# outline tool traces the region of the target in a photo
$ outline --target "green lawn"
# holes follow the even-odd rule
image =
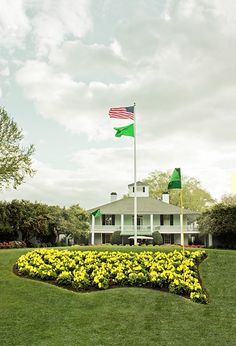
[[[91,345],[98,346],[127,345],[144,346],[161,345],[165,346],[175,345],[236,346],[236,251],[224,250],[207,250],[208,258],[199,266],[204,285],[209,293],[210,303],[206,305],[198,304],[176,295],[155,290],[138,288],[121,288],[85,293],[78,293],[62,289],[52,285],[15,276],[12,272],[12,267],[18,257],[28,250],[18,249],[20,250],[0,250],[0,306],[1,310],[0,339],[1,345],[27,345],[32,346],[37,345],[54,346]],[[138,251],[145,250],[139,246]],[[115,250],[114,246],[107,249]],[[123,249],[119,245],[118,250]],[[107,250],[105,246],[101,250]],[[168,250],[162,247],[163,251]]]

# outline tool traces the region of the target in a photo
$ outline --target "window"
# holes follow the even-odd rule
[[[143,187],[143,192],[145,192],[145,187]]]
[[[143,224],[143,215],[137,215],[137,226],[142,226]],[[132,218],[133,226],[134,224],[134,215]]]
[[[160,225],[163,226],[164,224],[164,215],[160,215]]]
[[[164,244],[171,244],[171,234],[164,234],[163,236],[163,240]]]
[[[133,192],[135,192],[135,188],[133,186]]]
[[[173,217],[173,215],[160,215],[160,224],[161,226],[166,225],[173,225],[173,220],[174,222]]]
[[[115,215],[102,215],[102,225],[115,225]]]
[[[102,237],[102,244],[106,244],[111,242],[111,234],[104,234],[103,232]]]

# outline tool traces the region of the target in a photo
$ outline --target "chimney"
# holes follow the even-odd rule
[[[162,195],[162,201],[169,204],[169,193],[167,192],[163,192]]]
[[[113,202],[117,200],[117,193],[116,192],[112,192],[110,195],[110,201]]]

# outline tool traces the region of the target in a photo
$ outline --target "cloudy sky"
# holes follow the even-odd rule
[[[1,192],[1,199],[21,198],[46,202],[51,204],[68,205],[79,203],[83,207],[88,208],[109,201],[110,192],[115,191],[121,196],[127,192],[127,185],[133,181],[133,139],[129,137],[115,138],[113,127],[130,123],[108,118],[109,107],[132,105],[136,101],[137,131],[137,178],[142,179],[155,170],[171,170],[175,167],[181,167],[183,174],[197,178],[213,197],[219,199],[223,194],[231,192],[231,178],[236,169],[236,22],[236,0],[31,0],[0,0],[0,102],[24,131],[26,144],[35,143],[34,167],[38,170],[35,177],[26,181],[18,190]]]

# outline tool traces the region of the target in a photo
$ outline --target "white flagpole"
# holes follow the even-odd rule
[[[136,173],[136,119],[135,108],[136,104],[134,102],[134,245],[137,245],[137,190]]]

